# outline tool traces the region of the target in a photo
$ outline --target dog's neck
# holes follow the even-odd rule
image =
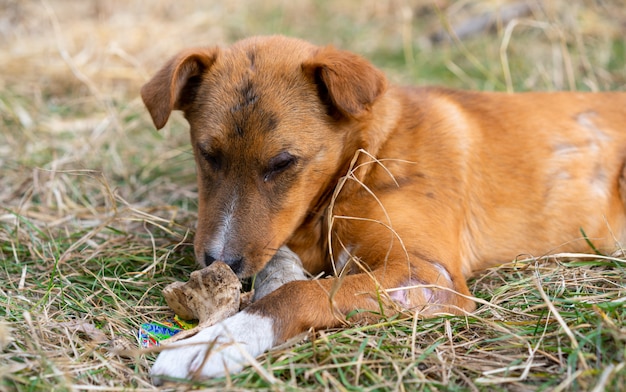
[[[329,177],[327,183],[321,187],[322,191],[316,196],[310,206],[309,211],[302,222],[288,241],[287,245],[300,256],[307,271],[313,274],[323,272],[331,274],[333,271],[328,270],[330,253],[329,248],[329,230],[336,230],[336,226],[331,227],[331,217],[334,210],[335,204],[349,202],[351,194],[357,191],[361,186],[362,179],[366,178],[374,166],[373,162],[393,131],[401,113],[401,108],[396,104],[398,91],[391,89],[378,99],[376,103],[362,119],[353,121],[345,126],[344,132],[358,132],[362,137],[354,138],[347,137],[346,140],[360,140],[360,143],[346,148],[346,153],[338,170]],[[375,122],[370,119],[374,118],[381,119]],[[313,250],[311,246],[312,242],[316,244]]]

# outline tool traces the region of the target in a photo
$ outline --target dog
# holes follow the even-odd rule
[[[150,371],[155,380],[167,377],[188,379],[213,377],[236,372],[266,350],[308,330],[336,327],[404,310],[426,317],[441,313],[463,315],[476,309],[465,280],[476,272],[514,259],[520,254],[538,255],[589,250],[588,240],[600,251],[611,252],[626,240],[626,93],[543,92],[509,93],[463,91],[434,87],[403,87],[390,85],[383,73],[357,54],[281,36],[247,38],[227,48],[212,47],[187,49],[172,57],[140,91],[156,128],[163,128],[173,110],[181,110],[188,121],[197,171],[199,207],[194,252],[201,267],[221,259],[241,278],[260,273],[280,248],[293,250],[311,276],[322,274],[327,278],[290,281],[230,318],[162,351]]]

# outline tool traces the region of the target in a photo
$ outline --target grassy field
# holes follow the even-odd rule
[[[226,44],[253,34],[283,33],[360,52],[381,67],[395,83],[433,84],[490,90],[623,90],[626,85],[626,9],[621,0],[487,1],[418,0],[186,1],[92,0],[0,0],[0,391],[154,390],[146,375],[156,355],[139,349],[136,334],[139,324],[171,316],[159,291],[173,280],[185,280],[194,268],[191,243],[196,211],[195,175],[186,126],[179,114],[160,133],[154,130],[137,93],[139,88],[164,60],[184,46]],[[590,246],[589,255],[565,255],[547,258],[522,256],[517,261],[486,272],[471,282],[471,289],[480,304],[474,315],[423,320],[399,317],[385,319],[377,325],[310,333],[259,358],[263,373],[250,368],[238,375],[177,388],[304,390],[449,390],[453,391],[534,390],[626,391],[626,259],[623,253],[596,256]],[[497,10],[510,10],[526,3],[515,20]]]

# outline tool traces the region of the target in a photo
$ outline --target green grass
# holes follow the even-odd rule
[[[625,43],[622,28],[626,15],[621,2],[550,2],[552,8],[536,10],[514,29],[508,47],[502,52],[506,26],[451,42],[432,44],[427,38],[449,21],[451,25],[493,9],[495,1],[442,2],[439,11],[428,1],[407,9],[404,3],[375,1],[231,2],[152,2],[149,9],[139,0],[123,2],[8,2],[0,18],[0,50],[0,278],[0,391],[153,390],[147,375],[155,354],[140,350],[135,335],[140,324],[170,316],[160,290],[171,281],[185,280],[194,268],[192,245],[196,208],[195,175],[186,126],[180,115],[174,115],[165,129],[155,132],[138,96],[138,89],[162,62],[181,47],[202,44],[225,44],[255,33],[285,33],[359,52],[383,69],[393,82],[495,90],[568,90],[623,90],[626,83]],[[313,331],[258,358],[265,374],[249,367],[239,374],[194,385],[221,390],[341,390],[352,391],[413,390],[487,391],[498,390],[626,390],[625,257],[601,258],[590,249],[588,258],[566,257],[520,261],[488,271],[471,281],[471,290],[481,303],[473,315],[422,320],[403,315],[385,318],[375,325],[359,325],[343,330]]]

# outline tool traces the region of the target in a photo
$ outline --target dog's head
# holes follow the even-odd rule
[[[368,146],[363,128],[374,103],[386,88],[386,80],[380,72],[359,56],[330,47],[320,48],[299,40],[276,36],[249,39],[239,42],[228,49],[202,48],[185,50],[170,60],[140,91],[157,129],[166,124],[172,110],[182,110],[190,126],[192,144],[196,162],[199,199],[199,218],[194,244],[197,261],[204,266],[216,260],[223,260],[240,276],[249,276],[261,270],[280,246],[284,244],[308,215],[321,197],[334,187],[338,177],[357,149]]]

